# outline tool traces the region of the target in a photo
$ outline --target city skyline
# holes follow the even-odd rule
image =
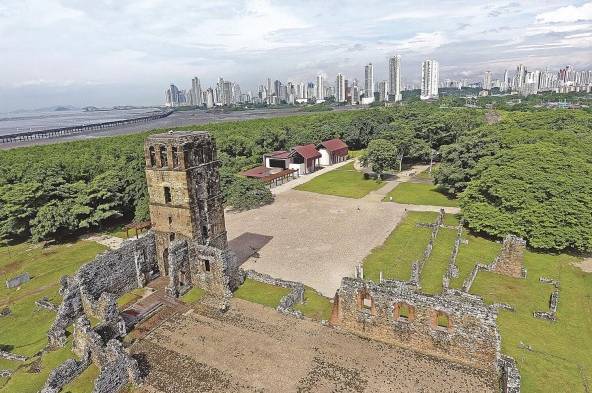
[[[153,105],[161,103],[163,87],[173,82],[189,88],[184,81],[198,75],[203,88],[214,85],[220,76],[239,82],[244,90],[255,90],[264,78],[309,82],[319,73],[332,83],[339,72],[347,79],[357,78],[364,85],[363,66],[374,63],[374,81],[390,81],[388,59],[396,54],[402,55],[401,78],[404,84],[419,84],[421,63],[426,59],[436,59],[440,64],[440,78],[482,80],[486,70],[501,80],[505,68],[514,71],[517,64],[523,63],[530,69],[560,69],[569,64],[578,70],[592,68],[592,1],[523,2],[493,1],[484,6],[470,2],[425,3],[421,9],[414,3],[401,1],[387,3],[377,2],[361,5],[354,2],[335,7],[333,3],[279,4],[269,1],[238,2],[225,0],[212,5],[181,1],[170,4],[155,0],[121,4],[97,1],[92,5],[55,0],[18,2],[9,0],[0,5],[0,45],[12,60],[0,64],[0,111],[64,104],[105,106],[114,105]],[[352,31],[350,24],[337,25],[325,17],[335,12],[335,19],[359,21]],[[86,42],[96,43],[90,48]]]

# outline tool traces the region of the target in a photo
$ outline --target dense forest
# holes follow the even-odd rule
[[[304,114],[296,116],[184,127],[178,129],[209,131],[215,136],[222,165],[221,176],[227,203],[239,209],[255,207],[270,201],[271,196],[260,183],[237,176],[239,171],[259,164],[263,153],[305,143],[314,143],[335,137],[343,138],[353,149],[365,148],[374,139],[388,140],[381,145],[394,147],[399,164],[427,160],[432,155],[443,162],[435,180],[446,192],[459,197],[470,228],[496,236],[509,232],[525,236],[532,246],[547,249],[575,248],[581,250],[592,250],[592,190],[590,186],[592,158],[592,114],[579,110],[553,110],[526,112],[503,112],[499,124],[487,124],[483,109],[444,108],[422,103],[411,103],[402,107]],[[148,215],[143,156],[143,142],[147,134],[165,130],[154,130],[144,133],[0,151],[0,238],[10,240],[60,238],[103,227],[118,219],[143,220]],[[562,210],[555,208],[568,196]],[[560,231],[549,230],[549,226],[564,228]],[[527,187],[526,193],[515,187]]]

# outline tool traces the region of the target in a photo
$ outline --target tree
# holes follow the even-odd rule
[[[31,223],[31,234],[34,241],[38,241],[50,238],[61,238],[74,234],[79,228],[79,223],[74,212],[76,208],[74,199],[67,199],[62,201],[54,200],[40,208],[36,216]]]
[[[36,182],[16,184],[9,184],[0,186],[0,238],[11,238],[9,239],[28,237],[30,234],[30,222],[35,216],[40,205],[43,196],[41,183]]]
[[[561,250],[570,248],[587,252],[592,251],[592,165],[587,156],[564,147],[544,142],[522,145],[500,151],[496,156],[484,158],[478,164],[475,176],[461,196],[460,204],[463,214],[471,229],[498,237],[514,234],[525,238],[530,246],[538,249]]]
[[[252,179],[237,175],[230,185],[226,194],[226,203],[235,210],[240,211],[256,208],[273,202],[273,195],[267,186],[259,180]]]
[[[379,179],[381,178],[385,170],[396,167],[397,161],[397,148],[391,141],[384,139],[375,139],[369,143],[365,154],[361,157],[362,165],[369,167],[378,175]]]

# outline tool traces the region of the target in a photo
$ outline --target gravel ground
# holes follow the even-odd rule
[[[306,320],[299,320],[279,314],[272,309],[234,298],[231,309],[225,314],[206,312],[177,314],[131,348],[147,378],[141,391],[170,393],[199,392],[442,392],[495,392],[496,383],[489,373],[355,336]]]
[[[374,247],[381,245],[405,214],[405,207],[394,203],[382,203],[371,200],[345,198],[293,190],[286,190],[276,196],[275,202],[267,206],[246,212],[226,214],[226,224],[231,247],[237,254],[243,255],[252,243],[254,252],[265,243],[257,253],[243,264],[242,268],[251,269],[284,279],[298,281],[314,288],[326,296],[332,297],[339,286],[343,276],[353,276],[355,269]],[[246,241],[231,241],[242,236]],[[256,243],[257,235],[265,240]]]

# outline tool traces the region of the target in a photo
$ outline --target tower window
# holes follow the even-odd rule
[[[175,233],[170,233],[169,237],[169,241],[171,242],[175,240]]]
[[[201,229],[202,233],[202,237],[204,240],[208,238],[208,230],[206,225],[202,225]]]
[[[172,147],[172,152],[173,166],[174,168],[178,168],[179,166],[179,161],[178,148],[175,146]]]
[[[154,146],[150,146],[149,149],[149,154],[150,164],[152,167],[156,166],[156,154]]]
[[[160,155],[161,167],[166,167],[168,166],[168,162],[166,146],[162,145],[164,146],[160,146],[159,151],[160,149]]]
[[[210,270],[210,264],[209,260],[204,260],[204,267],[206,272],[209,272]]]
[[[164,199],[166,204],[170,204],[172,200],[170,187],[164,187]]]

